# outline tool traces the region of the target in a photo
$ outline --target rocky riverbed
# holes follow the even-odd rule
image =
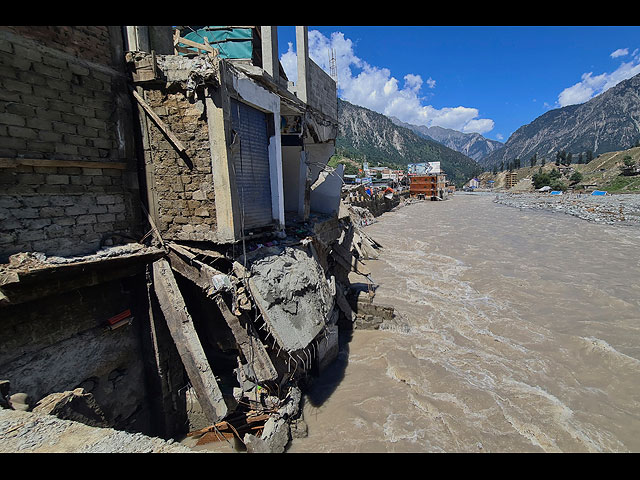
[[[575,216],[585,220],[597,223],[640,226],[640,194],[627,194],[596,196],[585,194],[571,194],[556,195],[533,193],[498,193],[495,198],[494,203],[525,209],[539,209],[554,212],[559,212]]]

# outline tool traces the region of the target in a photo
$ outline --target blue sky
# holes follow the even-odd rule
[[[477,132],[491,139],[505,141],[517,128],[528,123],[549,110],[570,104],[583,103],[619,82],[640,72],[640,27],[554,26],[495,26],[309,26],[310,55],[317,64],[329,72],[329,49],[335,49],[338,71],[339,97],[387,115],[393,115],[408,123],[430,126],[437,125],[466,132]],[[279,50],[282,64],[291,80],[295,80],[295,27],[279,26],[278,30]]]

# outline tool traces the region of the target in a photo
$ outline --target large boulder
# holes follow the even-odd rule
[[[91,393],[86,393],[81,387],[77,389],[49,395],[40,400],[33,409],[34,412],[53,415],[61,419],[76,421],[90,426],[99,427],[106,427],[110,426],[105,415]]]

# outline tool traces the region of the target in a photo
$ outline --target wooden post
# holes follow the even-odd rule
[[[252,339],[241,324],[239,319],[231,312],[221,296],[217,295],[215,298],[217,304],[224,318],[231,330],[239,347],[248,363],[253,369],[256,376],[259,382],[276,381],[278,374],[264,346],[256,335]]]
[[[192,320],[187,310],[186,305],[177,285],[170,266],[166,259],[160,259],[153,263],[153,280],[155,293],[171,334],[191,383],[196,392],[199,403],[208,421],[213,424],[224,418],[227,413],[228,409],[199,339]]]

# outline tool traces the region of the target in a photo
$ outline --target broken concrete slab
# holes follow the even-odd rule
[[[311,186],[310,201],[310,211],[317,212],[329,214],[337,214],[340,208],[341,194],[341,190],[343,181],[344,165],[340,164],[336,169],[330,172],[326,171],[321,172],[317,181]]]
[[[285,247],[275,246],[260,249],[240,259],[240,263],[246,263],[246,278],[244,278],[270,332],[282,348],[289,352],[305,349],[322,332],[332,312],[334,299],[331,290],[330,283],[325,276],[324,272],[307,247]]]
[[[317,355],[318,371],[321,372],[327,368],[337,357],[339,352],[339,330],[337,325],[332,325],[327,328],[327,335],[319,340],[317,347],[318,354]]]
[[[26,252],[13,255],[9,258],[9,263],[0,265],[0,307],[28,302],[41,297],[57,295],[69,291],[137,274],[144,270],[145,265],[165,255],[164,250],[139,244],[129,244],[115,247],[105,248],[91,255],[75,257],[49,257],[39,252]]]
[[[349,296],[348,300],[355,314],[355,318],[354,323],[356,328],[369,329],[379,329],[383,323],[391,321],[395,318],[395,310],[393,306],[374,303],[372,297],[367,293],[361,291]]]
[[[289,423],[285,419],[272,417],[265,423],[261,436],[259,437],[252,434],[245,434],[243,441],[247,448],[247,453],[283,453],[290,440],[291,436]]]

